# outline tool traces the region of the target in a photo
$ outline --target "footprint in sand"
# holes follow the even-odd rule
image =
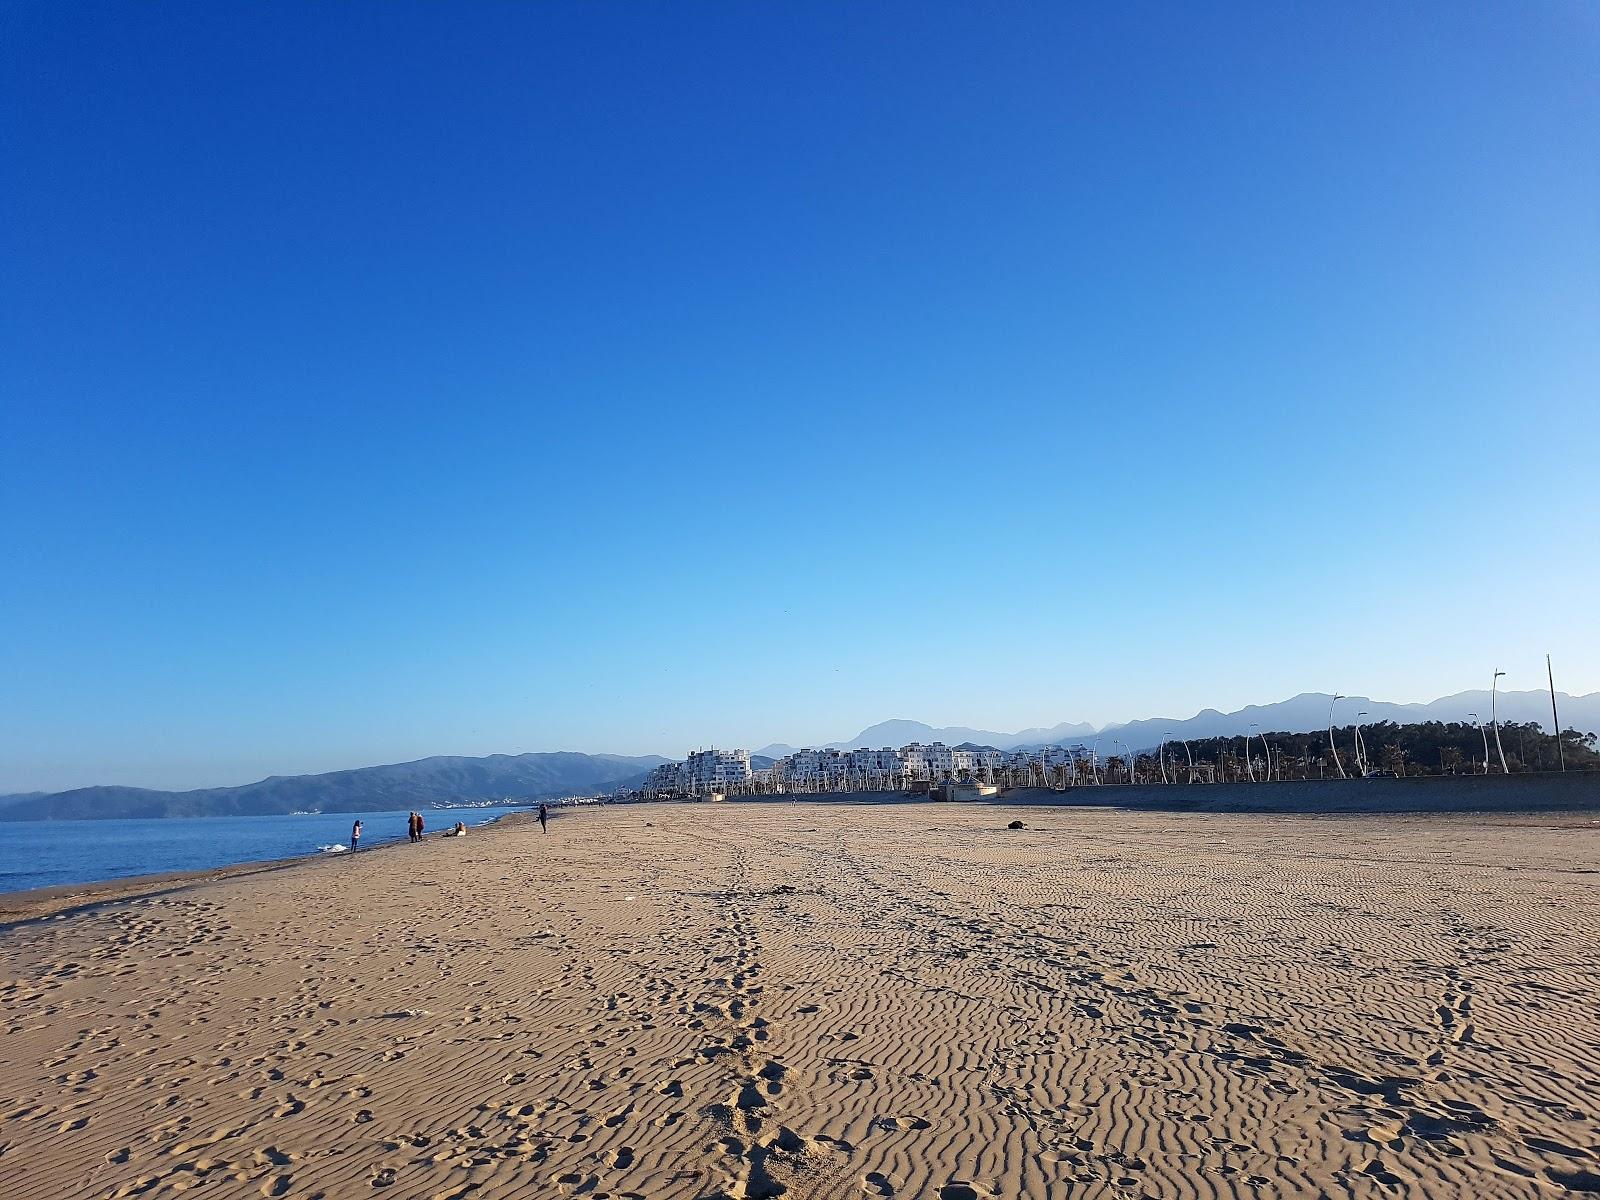
[[[862,1180],[862,1188],[865,1193],[871,1196],[882,1197],[892,1197],[895,1193],[895,1189],[889,1177],[883,1173],[874,1171],[866,1173]]]

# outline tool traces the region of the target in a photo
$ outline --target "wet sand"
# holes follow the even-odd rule
[[[546,837],[524,819],[455,839],[88,897],[69,908],[4,904],[16,924],[0,933],[0,1169],[15,1200],[166,1195],[198,1187],[206,1197],[850,1197],[1582,1196],[1600,1190],[1600,820],[1593,814],[1327,817],[928,805],[772,804],[610,808],[559,814]]]

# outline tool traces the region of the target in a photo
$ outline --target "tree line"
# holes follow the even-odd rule
[[[1559,770],[1564,756],[1566,770],[1600,771],[1596,734],[1564,729],[1559,742],[1537,722],[1500,722],[1498,750],[1493,727],[1464,722],[1426,722],[1406,724],[1381,721],[1360,726],[1350,725],[1333,729],[1333,748],[1327,730],[1311,733],[1269,732],[1263,735],[1204,738],[1167,742],[1164,753],[1166,770],[1172,781],[1187,781],[1191,753],[1198,777],[1225,781],[1266,778],[1268,747],[1271,754],[1271,779],[1338,778],[1341,768],[1350,777],[1373,772],[1399,776],[1484,774],[1501,772],[1500,748],[1510,773]],[[1149,772],[1145,754],[1138,763],[1141,777]]]

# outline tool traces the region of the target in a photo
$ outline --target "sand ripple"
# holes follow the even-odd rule
[[[1006,829],[1016,811],[976,806],[835,807],[776,804],[612,809],[560,816],[546,838],[527,823],[136,897],[6,930],[0,961],[0,1167],[13,1200],[163,1196],[203,1187],[206,1197],[730,1197],[1088,1197],[1556,1197],[1600,1191],[1600,908],[1594,870],[1600,827],[1588,817],[1300,817],[1028,809],[1024,830]]]

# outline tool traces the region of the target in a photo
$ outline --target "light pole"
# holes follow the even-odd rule
[[[1113,741],[1114,746],[1121,746],[1123,751],[1124,762],[1128,775],[1128,781],[1131,785],[1134,781],[1133,776],[1133,761],[1125,743],[1119,738],[1115,738]]]
[[[1549,683],[1552,711],[1553,726],[1557,744],[1559,764],[1561,772],[1565,773],[1564,749],[1561,742],[1559,718],[1556,706],[1556,697],[1553,682],[1553,670],[1550,663],[1550,655],[1547,653],[1547,678]]]
[[[1250,747],[1250,735],[1247,734],[1245,740],[1245,761],[1248,780],[1253,783],[1255,780],[1253,769],[1252,758]],[[1249,728],[1252,734],[1258,727],[1257,723],[1252,723]]]
[[[1164,758],[1164,748],[1167,740],[1170,735],[1165,734],[1158,748],[1158,762],[1160,769],[1163,784],[1169,783]]]
[[[1347,778],[1338,754],[1337,748],[1333,735],[1333,712],[1335,703],[1344,697],[1339,694],[1335,694],[1330,702],[1328,733],[1330,746],[1340,778]]]
[[[1503,774],[1509,774],[1501,742],[1497,719],[1496,703],[1497,685],[1498,678],[1503,676],[1506,672],[1496,669],[1493,676],[1491,694],[1491,717],[1495,735],[1496,748],[1502,769]]]
[[[1476,712],[1466,714],[1473,719],[1480,732],[1483,739],[1484,754],[1483,773],[1486,774],[1489,772],[1489,754],[1487,734],[1482,725],[1481,720]]]
[[[1272,781],[1272,749],[1269,743],[1267,742],[1264,733],[1260,737],[1263,743],[1266,769],[1265,780],[1269,782]]]
[[[1361,718],[1369,714],[1364,710],[1357,713],[1354,729],[1355,737],[1355,746],[1358,768],[1363,777],[1370,773],[1370,767],[1367,759],[1361,734]]]
[[[1185,749],[1188,763],[1188,782],[1192,785],[1195,781],[1195,770],[1193,760],[1188,741],[1180,739]]]

